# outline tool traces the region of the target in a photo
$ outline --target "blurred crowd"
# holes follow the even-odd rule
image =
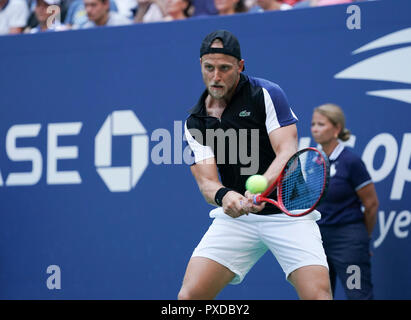
[[[199,18],[212,15],[229,15],[243,13],[260,13],[265,11],[284,10],[357,2],[371,0],[0,0],[0,35],[9,34],[28,33],[49,32],[73,29],[82,29],[100,26],[116,26],[137,23],[147,23]]]

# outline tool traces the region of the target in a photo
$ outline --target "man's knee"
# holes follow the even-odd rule
[[[178,294],[178,300],[192,300],[194,299],[190,291],[184,288],[181,288]]]
[[[295,287],[300,298],[306,300],[328,300],[332,299],[332,295],[328,270],[325,266],[311,265],[313,266],[308,266],[302,267],[298,269],[291,273],[289,280]]]
[[[190,289],[184,286],[183,286],[180,290],[178,294],[178,300],[202,300],[207,299],[207,300],[215,298],[210,293],[206,292],[203,290],[197,290],[193,288]]]
[[[328,279],[317,279],[311,282],[304,285],[301,285],[297,288],[297,292],[301,300],[333,300],[332,295],[330,283]]]
[[[331,289],[329,281],[325,282],[319,281],[319,282],[314,284],[313,289],[310,291],[305,299],[312,300],[332,300],[332,296]]]

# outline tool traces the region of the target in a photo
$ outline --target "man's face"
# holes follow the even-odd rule
[[[38,21],[38,22],[42,24],[46,23],[47,19],[52,15],[52,12],[48,13],[47,12],[47,8],[49,5],[43,0],[37,0],[37,4],[35,8],[35,14]]]
[[[233,92],[237,84],[241,72],[243,68],[244,62],[243,60],[240,61],[229,55],[218,53],[204,54],[200,60],[203,80],[211,97],[215,99],[223,99],[229,97]]]
[[[101,0],[84,0],[84,5],[89,19],[94,22],[101,20],[107,13],[109,9],[109,1],[107,0],[104,2]]]
[[[217,11],[224,11],[232,9],[236,4],[239,0],[214,0],[215,8],[216,6]]]
[[[170,14],[175,13],[181,12],[185,10],[188,4],[188,2],[184,0],[166,0],[165,2],[165,6],[166,12]]]
[[[263,9],[266,10],[270,5],[272,1],[273,3],[273,0],[257,0],[257,4]]]

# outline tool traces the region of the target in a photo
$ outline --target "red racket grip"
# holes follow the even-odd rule
[[[260,198],[262,197],[259,195],[255,195],[253,198],[253,202],[256,206],[257,205],[261,204]]]

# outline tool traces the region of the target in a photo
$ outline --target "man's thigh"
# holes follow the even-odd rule
[[[328,270],[328,265],[327,260],[322,243],[321,234],[315,220],[304,218],[291,218],[281,222],[277,221],[264,223],[261,228],[261,236],[265,245],[270,249],[283,269],[287,279],[292,272],[302,267],[314,265],[323,266]]]
[[[230,284],[237,284],[241,282],[252,267],[268,249],[262,242],[259,237],[259,233],[255,223],[244,221],[238,218],[229,218],[216,218],[208,230],[204,235],[192,254],[192,258],[197,257],[207,258],[212,260],[232,271],[235,275]]]
[[[235,273],[226,267],[211,259],[203,257],[192,257],[188,264],[184,278],[182,287],[179,295],[179,299],[214,299],[223,288],[235,278]]]

